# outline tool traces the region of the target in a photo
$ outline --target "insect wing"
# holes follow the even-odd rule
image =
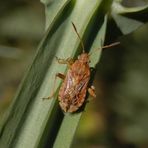
[[[75,101],[76,104],[80,107],[84,101],[86,94],[88,84],[89,80],[89,77],[84,77],[76,87],[76,93],[77,91],[76,96],[77,99]]]

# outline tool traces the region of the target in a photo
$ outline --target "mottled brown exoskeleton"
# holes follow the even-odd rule
[[[88,90],[89,94],[93,97],[95,98],[96,96],[94,86],[92,86],[89,88],[88,89],[88,84],[90,79],[90,74],[91,72],[89,64],[90,61],[89,54],[85,52],[83,43],[81,38],[74,24],[75,23],[72,23],[73,27],[81,42],[81,45],[83,49],[83,53],[78,56],[77,60],[73,61],[74,60],[69,58],[65,60],[57,58],[59,64],[67,64],[69,69],[68,70],[66,74],[66,75],[60,73],[56,74],[56,77],[63,79],[63,82],[60,88],[58,98],[61,109],[65,112],[73,113],[74,112],[78,110],[82,105],[84,103],[87,91]],[[49,97],[47,98],[51,98],[54,94],[54,91],[53,90],[53,94]],[[113,45],[109,45],[102,48],[105,48]]]
[[[94,87],[88,88],[88,84],[90,77],[90,68],[88,62],[89,64],[89,55],[86,53],[81,53],[83,54],[79,55],[77,60],[69,65],[70,66],[67,72],[66,76],[62,75],[64,78],[65,76],[64,80],[59,91],[59,95],[58,97],[60,106],[64,111],[65,112],[74,112],[78,110],[78,109],[83,103],[84,102],[87,90],[93,97],[96,97],[94,90]]]

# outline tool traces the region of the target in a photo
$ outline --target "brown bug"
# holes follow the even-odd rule
[[[93,97],[95,98],[96,96],[94,86],[90,86],[92,87],[88,88],[88,84],[89,83],[91,70],[90,71],[89,63],[90,59],[89,58],[89,54],[85,52],[83,43],[81,38],[74,24],[75,23],[72,23],[73,27],[81,42],[81,45],[83,49],[83,53],[79,55],[77,60],[73,61],[73,60],[69,58],[67,59],[66,60],[57,58],[59,64],[66,64],[70,67],[69,68],[65,77],[65,75],[60,73],[56,74],[56,77],[58,77],[64,80],[60,88],[58,98],[61,109],[65,112],[73,113],[74,112],[78,110],[82,105],[84,103],[87,91],[88,89],[89,94]],[[110,46],[113,46],[113,43],[112,45],[108,45],[103,47],[104,48],[106,48]],[[53,90],[53,94],[49,97],[47,98],[51,98],[54,94],[54,91]],[[115,42],[114,44],[116,44]]]

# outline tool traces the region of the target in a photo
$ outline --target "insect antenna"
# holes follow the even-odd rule
[[[108,45],[103,46],[99,48],[95,49],[95,52],[97,50],[109,48],[120,44],[120,42],[115,42],[113,43],[112,43]],[[92,53],[91,51],[89,54],[89,57]]]
[[[72,22],[73,27],[81,43],[81,46],[83,50],[83,54],[85,52],[84,47],[84,45],[81,37],[80,36],[74,23]]]
[[[102,49],[109,48],[120,44],[120,42],[116,42],[112,43],[108,45],[102,46]]]

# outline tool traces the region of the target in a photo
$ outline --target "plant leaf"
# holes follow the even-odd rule
[[[113,1],[112,6],[112,10],[114,13],[121,14],[128,14],[133,13],[131,14],[136,13],[143,13],[148,11],[148,5],[137,7],[126,7],[122,6],[120,2]]]
[[[120,15],[113,13],[112,12],[112,17],[113,17],[117,25],[123,34],[128,34],[139,28],[142,24],[143,26],[143,23],[139,21],[129,18],[125,16]]]
[[[62,124],[59,131],[56,139],[54,145],[55,148],[66,148],[70,147],[70,146],[72,143],[72,141],[74,137],[78,124],[82,114],[82,113],[83,112],[79,113],[67,115],[64,118]],[[104,22],[101,27],[97,35],[97,37],[96,37],[91,49],[92,56],[91,57],[91,67],[95,67],[95,66],[97,63],[100,57],[101,53],[102,52],[98,51],[100,53],[96,53],[96,51],[95,50],[93,54],[93,50],[98,47],[101,47],[101,39],[103,42],[105,35],[106,28],[106,24],[107,22],[105,18]],[[63,144],[63,141],[67,141],[65,142]],[[95,55],[97,54],[97,56]],[[97,57],[97,59],[95,58]]]
[[[114,1],[112,4],[111,14],[117,25],[123,34],[128,34],[134,31],[140,27],[140,26],[144,24],[145,20],[146,22],[147,20],[148,5],[144,6],[138,7],[129,8],[122,6],[120,2]],[[143,20],[140,19],[145,19]],[[142,14],[142,18],[141,16]]]
[[[56,18],[57,15],[58,17],[68,3],[71,1],[69,0],[59,0],[61,1],[57,0],[41,0],[42,4],[43,2],[45,6],[45,11],[46,23],[45,28],[47,29],[50,23],[51,24]]]

